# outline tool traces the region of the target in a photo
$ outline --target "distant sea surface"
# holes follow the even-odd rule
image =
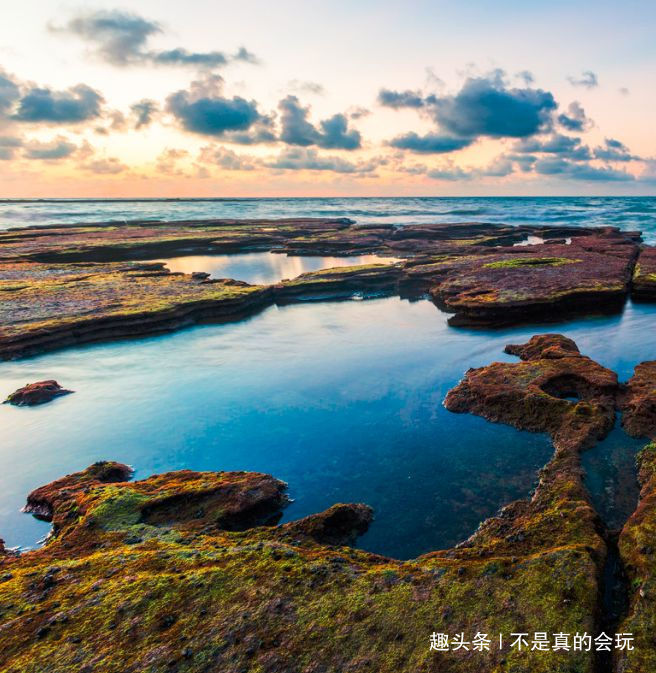
[[[471,197],[465,198],[443,197],[371,197],[367,198],[259,198],[104,200],[77,199],[45,200],[0,200],[0,229],[46,224],[117,222],[140,220],[169,220],[227,218],[338,217],[349,217],[360,223],[390,223],[399,225],[438,222],[488,222],[514,224],[589,226],[616,226],[624,230],[642,230],[648,243],[656,243],[656,197]]]

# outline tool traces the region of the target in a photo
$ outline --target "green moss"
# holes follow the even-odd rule
[[[100,504],[89,511],[89,515],[98,526],[107,531],[124,529],[137,523],[141,517],[141,507],[147,499],[147,497],[129,488],[113,487],[103,487],[103,499]]]
[[[581,261],[580,259],[575,259],[559,257],[547,257],[537,258],[533,257],[527,258],[517,256],[517,258],[507,260],[503,260],[489,263],[483,265],[484,268],[525,268],[546,266],[551,267],[561,266],[567,264],[577,263]]]

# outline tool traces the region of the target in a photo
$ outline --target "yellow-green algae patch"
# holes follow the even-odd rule
[[[498,634],[519,631],[573,631],[594,628],[599,566],[605,551],[594,527],[594,514],[581,491],[577,475],[557,461],[547,467],[533,501],[516,503],[483,525],[465,545],[403,562],[343,546],[316,542],[335,521],[328,512],[281,526],[247,523],[243,530],[230,530],[259,503],[283,505],[284,484],[262,474],[173,472],[136,482],[121,481],[120,465],[103,463],[35,491],[29,498],[34,506],[52,505],[55,534],[45,547],[17,557],[4,555],[0,572],[0,607],[2,611],[0,669],[10,672],[97,670],[110,672],[175,670],[182,671],[340,671],[388,673],[427,671],[529,671],[538,673],[595,670],[592,654],[497,650]],[[430,652],[429,637],[433,631],[473,636],[478,632],[491,634],[491,652]],[[362,506],[341,505],[337,511],[365,516]]]
[[[494,269],[503,268],[518,268],[544,266],[554,267],[581,262],[581,260],[562,257],[532,257],[528,258],[518,257],[516,259],[502,260],[489,263],[483,265],[484,268],[490,268]]]

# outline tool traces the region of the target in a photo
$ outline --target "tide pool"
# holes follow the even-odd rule
[[[120,460],[136,467],[135,479],[174,469],[263,471],[288,482],[293,504],[285,511],[284,522],[322,510],[337,502],[365,502],[374,507],[376,519],[359,546],[404,559],[457,543],[475,530],[479,522],[513,499],[527,497],[535,483],[537,470],[549,460],[552,450],[548,438],[446,411],[441,401],[469,367],[515,359],[503,353],[505,343],[524,341],[537,332],[558,331],[576,340],[582,351],[615,370],[626,381],[636,363],[656,355],[648,337],[656,314],[655,306],[629,304],[621,315],[580,320],[559,325],[531,326],[500,330],[464,330],[447,327],[447,316],[427,301],[410,302],[393,297],[357,302],[332,302],[273,307],[247,320],[231,324],[199,326],[169,335],[81,347],[0,365],[1,393],[8,393],[27,383],[52,377],[76,393],[35,408],[0,407],[0,470],[4,483],[0,496],[0,535],[8,545],[33,546],[49,526],[19,512],[29,490],[100,459]]]

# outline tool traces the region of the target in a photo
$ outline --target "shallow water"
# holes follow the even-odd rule
[[[291,279],[303,273],[337,267],[383,263],[389,264],[397,260],[393,258],[370,255],[340,257],[318,256],[289,256],[282,254],[267,252],[256,253],[221,255],[202,255],[184,256],[157,260],[166,264],[167,268],[174,272],[190,273],[199,271],[209,273],[212,278],[230,278],[247,282],[251,284],[269,284],[278,282],[284,279]]]
[[[585,483],[595,507],[601,518],[610,530],[619,530],[637,507],[639,492],[635,463],[637,452],[647,444],[647,440],[631,438],[622,430],[618,416],[616,426],[607,437],[582,455],[582,465],[585,471]]]
[[[656,243],[656,197],[384,197],[363,198],[292,198],[144,200],[139,201],[129,200],[0,200],[0,229],[38,224],[113,221],[224,218],[337,217],[349,217],[361,223],[386,223],[399,224],[441,222],[487,222],[515,224],[586,226],[616,226],[626,230],[642,230],[648,243]]]
[[[360,545],[376,552],[407,558],[461,541],[501,505],[529,493],[538,470],[552,455],[548,439],[466,415],[450,414],[441,405],[445,395],[469,367],[512,358],[501,351],[507,342],[521,342],[538,332],[559,331],[576,340],[582,350],[627,379],[636,363],[656,356],[649,339],[656,314],[656,306],[629,304],[622,315],[581,320],[557,326],[471,331],[447,327],[447,317],[426,300],[412,303],[393,297],[362,302],[319,303],[270,308],[251,319],[233,324],[199,326],[171,335],[71,349],[26,360],[0,364],[0,383],[7,393],[30,381],[53,378],[78,392],[37,408],[0,407],[0,473],[5,476],[0,496],[0,535],[11,545],[33,545],[48,526],[18,512],[29,490],[99,459],[115,459],[135,465],[137,478],[172,469],[238,469],[266,471],[288,482],[294,502],[285,512],[285,521],[321,510],[336,502],[367,502],[376,509],[376,520]]]

